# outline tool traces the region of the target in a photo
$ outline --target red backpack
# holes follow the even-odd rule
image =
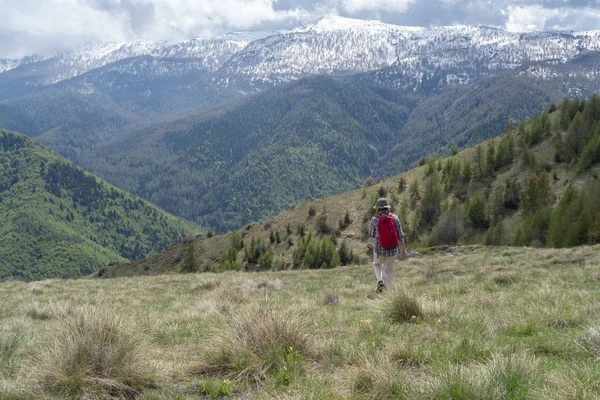
[[[398,246],[399,242],[396,226],[395,222],[391,215],[380,215],[378,222],[378,229],[379,239],[381,246],[385,249],[391,249]]]

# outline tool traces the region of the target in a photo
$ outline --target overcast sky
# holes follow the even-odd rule
[[[331,14],[364,19],[376,19],[393,24],[422,26],[468,24],[495,26],[511,31],[576,30],[600,29],[600,0],[465,0],[230,0],[0,0],[0,12],[3,20],[0,26],[0,58],[18,58],[31,53],[50,54],[84,43],[125,40],[176,41],[191,37],[218,35],[234,30],[258,30],[288,28],[312,22]]]

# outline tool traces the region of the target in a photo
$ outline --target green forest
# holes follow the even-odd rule
[[[198,223],[217,232],[224,232],[281,212],[295,203],[359,188],[370,177],[391,176],[414,167],[418,160],[429,153],[448,154],[450,148],[473,145],[501,133],[509,116],[520,119],[540,112],[551,97],[543,88],[531,82],[510,75],[492,78],[466,88],[449,88],[439,96],[429,99],[428,95],[375,87],[356,81],[321,77],[305,79],[253,96],[238,104],[201,116],[190,116],[145,128],[107,145],[97,147],[94,153],[80,158],[80,163],[87,169],[128,191],[151,201],[170,213]]]
[[[151,204],[110,185],[60,157],[23,135],[0,129],[0,237],[0,280],[8,279],[33,280],[57,277],[75,277],[87,275],[112,262],[119,262],[147,257],[182,239],[185,235],[195,233],[198,229],[194,225],[167,214]]]

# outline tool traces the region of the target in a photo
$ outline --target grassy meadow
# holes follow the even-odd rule
[[[278,399],[600,399],[600,246],[568,249],[544,249],[464,246],[425,254],[397,262],[394,277],[395,286],[378,295],[371,264],[330,269],[247,273],[166,274],[149,277],[0,283],[0,399],[194,399],[199,398]]]

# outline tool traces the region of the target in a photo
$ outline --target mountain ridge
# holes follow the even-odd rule
[[[267,32],[236,32],[209,38],[191,38],[178,43],[154,43],[145,41],[104,43],[84,46],[50,57],[28,56],[18,60],[6,60],[0,72],[0,90],[4,79],[23,79],[28,86],[41,87],[80,75],[91,70],[128,58],[145,55],[161,58],[195,59],[200,62],[193,68],[223,74],[218,83],[225,86],[231,84],[225,76],[233,75],[241,79],[249,77],[267,84],[290,81],[302,76],[341,71],[365,72],[388,67],[394,67],[413,70],[421,68],[419,57],[428,56],[431,67],[447,67],[448,62],[463,65],[467,63],[485,64],[489,71],[516,67],[526,61],[566,62],[582,52],[600,50],[600,31],[577,31],[513,33],[490,27],[468,25],[432,27],[406,27],[374,21],[357,20],[340,17],[329,17],[312,24],[291,29]],[[451,52],[468,51],[479,56],[468,62],[468,56],[452,61]]]

